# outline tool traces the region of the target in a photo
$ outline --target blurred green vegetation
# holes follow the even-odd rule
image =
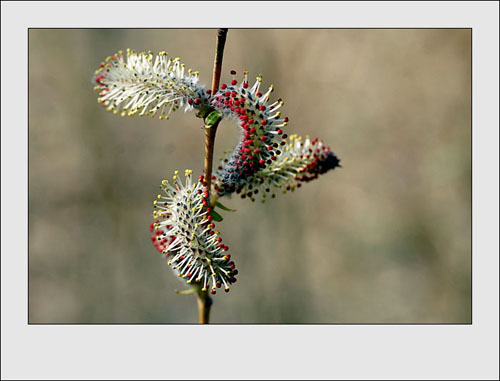
[[[238,213],[224,213],[225,219],[218,226],[241,275],[229,294],[216,295],[211,319],[215,323],[467,323],[471,321],[471,31],[450,29],[388,30],[247,30],[229,30],[224,59],[222,80],[230,79],[229,70],[249,70],[250,78],[262,72],[264,86],[275,84],[275,96],[285,99],[283,114],[291,117],[287,132],[321,137],[341,159],[342,167],[295,191],[263,204],[236,197],[222,202]],[[196,323],[196,303],[193,296],[176,296],[173,289],[185,287],[172,273],[165,260],[152,247],[149,236],[153,200],[161,179],[187,167],[199,174],[203,165],[204,137],[199,120],[189,113],[176,112],[169,121],[147,118],[122,118],[106,112],[98,105],[91,80],[94,71],[105,57],[121,49],[167,51],[201,73],[201,81],[210,84],[216,30],[30,29],[29,34],[29,317],[30,323]],[[231,122],[223,121],[217,133],[216,156],[235,145],[239,131]]]

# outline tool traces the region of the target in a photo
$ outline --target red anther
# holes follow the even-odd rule
[[[260,98],[262,95],[262,93],[261,92],[257,92],[256,95],[256,96]]]
[[[223,250],[224,248],[224,251],[228,251],[228,246],[224,246]]]
[[[206,210],[207,213],[210,213],[211,211],[210,207],[209,209],[208,207]]]
[[[151,233],[154,229],[154,225],[152,222],[150,225],[150,231]]]
[[[267,125],[267,120],[262,120],[261,123],[261,125],[264,125],[262,126]]]
[[[230,265],[230,268],[232,269],[236,268],[235,267],[234,263]]]
[[[163,234],[163,232],[158,230],[158,232],[157,230],[155,234],[158,236]]]
[[[238,100],[241,100],[239,101],[243,103],[247,100],[246,99],[245,97],[242,97]]]
[[[217,242],[221,242],[222,240],[222,238],[221,237],[217,237],[216,241],[217,239]]]
[[[101,63],[100,66],[100,68],[103,68],[104,67],[104,63]]]
[[[245,167],[248,166],[248,162],[246,161],[244,161],[243,163],[243,167],[244,165]]]
[[[266,106],[264,105],[260,105],[259,108],[260,111],[262,111],[266,110]]]
[[[235,70],[231,70],[230,73],[232,75],[236,75],[237,74]]]
[[[248,116],[246,115],[242,115],[241,114],[240,119],[243,120],[247,121],[248,120]],[[243,110],[245,109],[240,109]]]
[[[241,105],[240,104],[240,103],[237,99],[235,102],[234,100],[234,105],[237,106]]]
[[[207,218],[208,221],[211,222],[213,218],[213,217],[209,215]]]
[[[261,150],[257,148],[255,150],[254,148],[254,153],[257,154],[261,152]]]
[[[265,136],[261,136],[260,139],[261,141],[265,141],[266,139],[266,137]]]
[[[277,157],[273,155],[271,158],[272,160],[276,160]]]
[[[187,102],[189,102],[187,103],[191,105],[193,102],[193,101],[190,97]]]
[[[265,160],[264,159],[260,159],[259,162],[259,164],[262,164],[260,165],[265,164]]]
[[[254,123],[254,119],[253,118],[248,121],[249,124],[253,124]]]
[[[243,84],[243,88],[246,88],[244,89],[248,88],[248,82],[244,82]]]
[[[102,79],[106,76],[105,75],[101,75],[95,78],[95,82],[99,83],[100,84]]]
[[[242,115],[246,113],[246,110],[243,108],[240,109],[240,114],[242,114]]]
[[[230,91],[226,91],[224,95],[227,97],[229,97],[231,93]]]
[[[228,260],[231,258],[231,255],[229,254],[224,255],[226,256]]]
[[[193,276],[192,275],[189,271],[186,275],[189,277]]]
[[[232,84],[233,86],[237,84],[237,81],[236,80],[232,80],[231,82],[231,86]]]
[[[211,178],[213,180],[217,179],[216,178],[216,176],[212,175]]]
[[[233,91],[231,94],[231,95],[233,98],[237,97],[237,95],[236,91]]]
[[[278,129],[277,132],[277,134],[281,135],[283,132],[281,129]]]
[[[288,117],[284,117],[284,122],[288,122],[289,120],[289,118]]]
[[[223,90],[227,88],[227,86],[224,82],[221,86],[222,91]]]
[[[255,134],[256,133],[256,129],[255,128],[251,128],[249,132],[252,134]]]
[[[216,294],[216,290],[214,289],[213,289],[209,292],[214,295]]]
[[[287,134],[283,134],[282,138],[283,136],[283,139],[285,139],[289,136]]]
[[[198,98],[194,100],[194,102],[196,105],[200,104],[201,100],[202,99]]]
[[[268,151],[272,150],[273,146],[271,145],[270,145],[266,147]]]
[[[207,92],[206,93],[209,95],[211,95],[212,91],[209,89],[205,91]]]

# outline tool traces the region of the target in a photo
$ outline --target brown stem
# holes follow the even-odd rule
[[[205,129],[205,159],[204,163],[205,173],[205,180],[207,184],[207,188],[210,194],[211,187],[211,183],[213,158],[215,137],[218,123],[208,128]]]
[[[205,129],[205,159],[204,163],[205,173],[205,179],[210,197],[211,189],[211,184],[213,155],[215,138],[218,122],[210,127]],[[222,65],[223,53],[228,29],[220,28],[217,33],[216,51],[215,55],[213,76],[211,92],[212,95],[216,93],[219,87]],[[199,324],[209,324],[209,319],[211,306],[213,302],[208,293],[208,292],[200,290],[197,295],[199,318]]]
[[[219,87],[222,65],[222,61],[225,43],[228,30],[227,28],[218,29],[217,38],[215,59],[214,62],[214,67],[212,85],[212,89],[211,87],[212,95],[216,93]]]
[[[202,324],[207,324],[209,323],[209,319],[211,306],[213,302],[209,295],[207,291],[202,291],[200,290],[197,295],[198,308],[199,316],[199,323]]]
[[[219,87],[220,79],[222,68],[222,62],[225,43],[228,30],[227,28],[220,28],[217,33],[216,51],[215,56],[211,93],[212,95],[216,93]],[[217,123],[209,128],[205,128],[205,180],[207,184],[207,189],[211,192],[211,183],[213,155],[215,138],[218,123]]]

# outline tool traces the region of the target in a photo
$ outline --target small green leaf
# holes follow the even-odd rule
[[[213,111],[208,114],[205,119],[205,125],[209,127],[213,126],[219,122],[222,118],[222,117],[220,113],[216,111]]]
[[[223,217],[221,215],[214,211],[213,211],[209,214],[212,216],[213,220],[214,221],[219,222],[223,220]]]
[[[214,210],[212,210],[209,215],[212,216],[212,217],[214,221],[219,222],[223,220],[223,217],[218,213]]]
[[[175,292],[178,295],[188,295],[192,294],[196,292],[196,288],[192,287],[192,288],[180,291],[176,289]]]
[[[216,202],[215,206],[216,206],[225,211],[235,212],[237,210],[231,209],[225,206],[219,202]]]

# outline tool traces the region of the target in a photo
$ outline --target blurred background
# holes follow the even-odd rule
[[[264,204],[237,197],[222,202],[238,212],[225,214],[218,226],[240,273],[230,293],[215,294],[211,323],[471,323],[471,31],[448,29],[362,30],[358,29],[229,30],[225,51],[222,80],[230,80],[229,70],[249,70],[251,78],[262,72],[264,86],[275,85],[274,95],[285,100],[283,114],[291,118],[286,132],[321,137],[341,159],[341,167],[294,191]],[[174,290],[186,288],[151,244],[149,226],[152,221],[152,207],[161,179],[188,167],[200,175],[204,158],[204,135],[199,120],[191,113],[175,112],[169,121],[139,117],[125,118],[106,112],[97,102],[91,79],[103,58],[124,49],[166,51],[200,73],[202,83],[211,84],[216,30],[30,29],[29,38],[29,323],[197,323],[196,297],[175,295]],[[223,122],[217,132],[216,157],[236,144],[240,132],[233,122]]]

